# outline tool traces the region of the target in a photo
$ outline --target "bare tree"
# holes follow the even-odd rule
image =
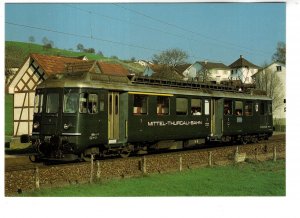
[[[201,64],[201,67],[199,71],[197,73],[196,71],[196,76],[197,80],[203,82],[207,82],[211,80],[211,71],[208,69],[206,65],[207,65],[207,64],[206,60],[202,66]]]
[[[284,89],[284,87],[277,74],[269,69],[266,69],[256,74],[255,78],[255,82],[256,88],[262,90],[266,91],[267,95],[273,100],[273,112],[275,112],[284,102],[282,101],[284,94],[283,87]]]
[[[283,42],[278,42],[277,46],[276,51],[273,55],[272,57],[272,61],[278,61],[282,63],[286,64],[286,44]]]
[[[158,54],[154,54],[153,57],[153,62],[162,65],[164,65],[168,66],[173,69],[177,66],[180,65],[185,64],[187,60],[188,56],[188,54],[184,51],[180,49],[175,48],[173,49],[169,49]]]

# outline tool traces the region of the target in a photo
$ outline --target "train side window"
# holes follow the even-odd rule
[[[241,101],[235,101],[235,115],[240,116],[244,115],[243,114],[243,102]]]
[[[206,99],[205,102],[205,109],[204,107],[205,111],[205,115],[209,115],[210,113],[210,105],[209,100]]]
[[[232,100],[224,100],[224,115],[232,115]]]
[[[43,103],[43,94],[38,94],[35,96],[34,103],[34,113],[42,113]]]
[[[94,114],[98,113],[98,95],[96,94],[89,94],[88,97],[88,111],[90,114]]]
[[[202,103],[201,99],[191,99],[191,111],[192,115],[201,115],[202,113]]]
[[[247,101],[245,104],[245,116],[252,116],[253,114],[253,102]]]
[[[160,115],[169,115],[169,110],[170,98],[165,96],[158,96],[157,99],[157,114]]]
[[[176,115],[187,115],[188,113],[188,99],[186,98],[176,98]]]
[[[135,115],[142,114],[147,114],[148,112],[148,96],[144,95],[134,95],[133,98],[134,96],[133,109],[133,114],[137,114]]]
[[[49,93],[48,95],[47,93],[46,109],[46,113],[57,113],[59,108],[59,94],[57,93]]]
[[[88,94],[86,93],[82,93],[80,94],[79,103],[79,112],[82,113],[87,113],[87,104]]]

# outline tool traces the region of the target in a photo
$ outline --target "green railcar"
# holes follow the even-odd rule
[[[150,149],[164,149],[181,148],[193,145],[202,141],[208,142],[213,141],[218,141],[222,142],[235,141],[246,143],[270,137],[273,131],[272,116],[272,100],[264,95],[257,95],[253,93],[239,92],[233,87],[214,84],[166,80],[130,76],[126,77],[110,76],[86,72],[80,73],[68,73],[53,75],[39,85],[36,91],[32,137],[32,143],[38,152],[37,158],[58,159],[83,159],[94,155],[98,156],[115,155],[127,156],[132,152],[145,152]]]

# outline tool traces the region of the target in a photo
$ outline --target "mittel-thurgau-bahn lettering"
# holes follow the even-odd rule
[[[202,121],[149,121],[148,124],[148,126],[152,127],[155,126],[189,126],[198,125],[202,125]]]

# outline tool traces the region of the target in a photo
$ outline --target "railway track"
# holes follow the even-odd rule
[[[259,141],[259,143],[253,144],[216,147],[211,147],[200,149],[191,149],[165,153],[151,154],[137,157],[106,159],[98,161],[73,163],[68,164],[48,165],[44,165],[41,163],[30,163],[26,157],[10,157],[6,156],[5,160],[6,164],[5,169],[5,192],[6,196],[15,195],[23,191],[33,191],[41,188],[63,186],[71,184],[86,183],[101,180],[108,180],[114,178],[118,178],[137,177],[146,174],[159,173],[175,171],[180,171],[192,168],[196,168],[228,164],[236,162],[238,155],[245,158],[260,161],[277,158],[285,158],[285,135],[276,135],[265,141]]]
[[[46,168],[55,165],[59,166],[65,164],[56,164],[54,163],[46,165],[42,163],[32,163],[29,159],[29,157],[24,155],[5,155],[5,172],[21,170],[34,169],[37,167],[44,167]],[[177,154],[188,152],[202,151],[203,152],[208,151],[212,151],[215,149],[222,149],[226,148],[226,147],[217,144],[210,146],[204,145],[200,145],[182,150],[178,150],[170,151],[166,153],[166,151],[159,152],[148,154],[145,156],[154,155]],[[266,144],[279,143],[285,141],[285,134],[276,134],[278,135],[273,135],[269,140],[265,141],[259,141],[258,143],[252,144],[247,145],[249,146],[255,146],[259,145],[263,143]],[[233,145],[231,146],[226,146],[229,148],[234,148],[237,146],[244,146],[242,145]],[[112,158],[117,160],[122,161],[122,158]],[[103,159],[100,161],[106,161],[109,159]],[[71,164],[79,164],[77,163],[68,163]]]

